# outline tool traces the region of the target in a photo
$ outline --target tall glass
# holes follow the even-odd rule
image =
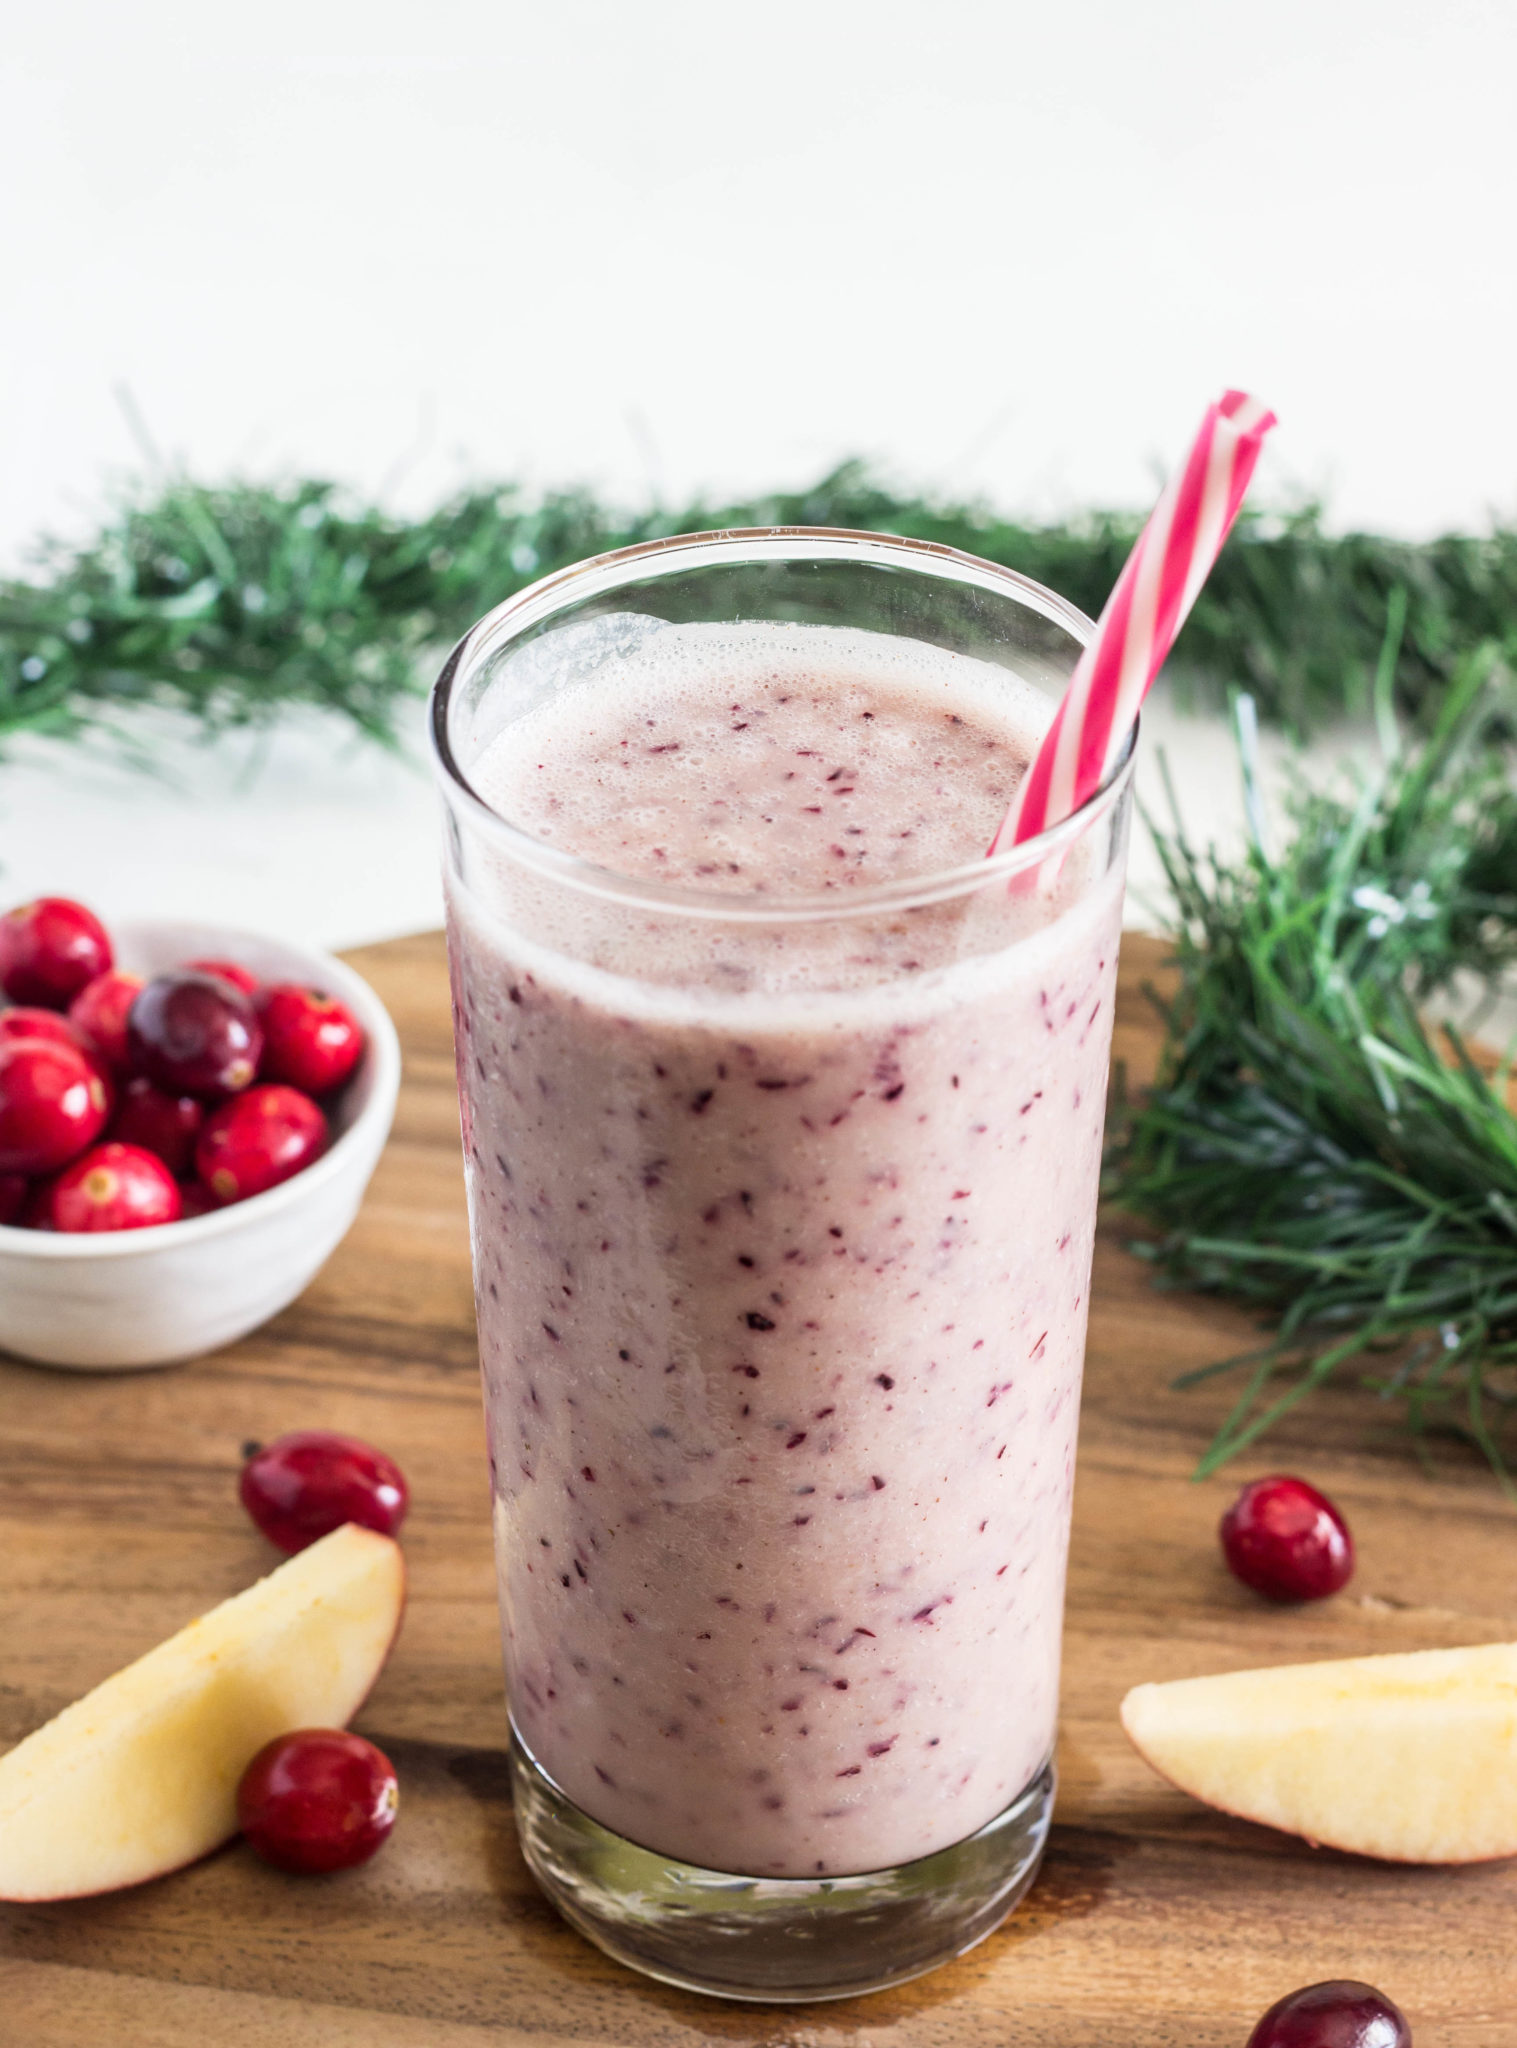
[[[530,834],[481,799],[470,775],[515,724],[635,654],[642,663],[728,621],[773,631],[788,648],[873,647],[987,690],[1057,700],[1091,625],[1065,601],[1014,573],[944,548],[876,535],[789,529],[700,535],[624,550],[550,577],[492,612],[454,650],[433,696],[433,737],[445,809],[449,944],[519,1832],[532,1871],[567,1919],[613,1955],[668,1982],[751,2000],[854,1995],[925,1971],[987,1935],[1031,1885],[1050,1823],[1064,1577],[1130,799],[1131,755],[1080,815],[1026,846],[939,873],[805,898],[631,880]]]

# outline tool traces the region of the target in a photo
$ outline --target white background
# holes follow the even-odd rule
[[[1207,399],[1228,382],[1255,388],[1281,413],[1258,493],[1324,492],[1336,521],[1418,534],[1517,512],[1516,10],[1508,0],[1274,0],[1040,0],[773,0],[758,8],[689,1],[269,0],[254,9],[165,0],[57,0],[8,13],[0,94],[0,561],[14,565],[39,527],[85,532],[113,474],[143,465],[114,387],[127,386],[161,454],[199,473],[321,471],[414,508],[468,477],[588,480],[630,500],[803,482],[846,452],[870,455],[894,478],[1047,514],[1094,502],[1143,505]],[[247,787],[241,751],[164,751],[176,788],[36,750],[0,768],[0,896],[67,888],[114,912],[203,913],[333,943],[416,927],[435,916],[430,797],[415,771],[293,730]],[[1178,743],[1202,825],[1235,808],[1208,733]]]

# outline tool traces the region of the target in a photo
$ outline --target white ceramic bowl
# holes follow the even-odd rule
[[[349,1229],[388,1134],[398,1094],[401,1058],[393,1023],[367,982],[334,958],[252,935],[191,923],[138,922],[114,928],[118,966],[146,976],[200,957],[240,963],[264,980],[290,980],[324,989],[346,1003],[364,1029],[368,1045],[332,1111],[333,1141],[320,1159],[285,1183],[239,1204],[172,1224],[116,1233],[56,1234],[0,1226],[0,1349],[43,1364],[79,1369],[141,1368],[176,1362],[228,1344],[275,1315],[301,1292]]]

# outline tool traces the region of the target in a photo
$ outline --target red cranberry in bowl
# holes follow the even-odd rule
[[[53,1171],[77,1155],[100,1134],[108,1113],[107,1083],[85,1052],[72,1046],[39,1038],[0,1041],[0,1173],[43,1174]]]
[[[249,997],[218,977],[190,970],[173,970],[150,979],[131,1006],[126,1030],[132,1067],[170,1093],[215,1098],[246,1088],[254,1077],[262,1049],[262,1033]]]
[[[339,1086],[353,1071],[364,1049],[364,1033],[347,1007],[321,991],[284,982],[265,988],[258,1000],[258,1015],[264,1031],[264,1049],[259,1078],[288,1083],[312,1095],[321,1095]]]
[[[89,1051],[68,1019],[58,1012],[33,1006],[17,1006],[0,1010],[0,1043],[16,1039],[43,1039],[80,1050]]]
[[[0,1174],[0,1226],[18,1225],[27,1200],[29,1183],[25,1176],[18,1174]]]
[[[242,1468],[238,1489],[242,1504],[260,1531],[277,1546],[293,1554],[350,1521],[391,1537],[397,1535],[410,1503],[407,1483],[399,1467],[386,1454],[359,1439],[324,1430],[294,1431],[254,1450]]]
[[[56,1177],[50,1193],[50,1215],[54,1229],[64,1233],[93,1233],[141,1228],[177,1221],[183,1211],[179,1188],[163,1162],[152,1153],[134,1146],[110,1142],[92,1148]]]
[[[119,1074],[128,1069],[127,1018],[133,1002],[143,986],[142,978],[116,969],[91,981],[71,1002],[67,1014],[70,1025],[107,1068]]]
[[[222,1205],[250,1198],[292,1177],[318,1157],[326,1145],[327,1125],[322,1110],[294,1087],[272,1084],[257,1086],[223,1104],[209,1116],[195,1148],[197,1173]]]
[[[303,1729],[273,1739],[248,1765],[237,1792],[238,1822],[250,1846],[263,1861],[296,1875],[325,1874],[353,1867],[371,1858],[391,1833],[398,1807],[398,1780],[388,1757],[352,1731]]]
[[[255,997],[261,985],[257,976],[237,963],[221,959],[198,959],[185,964],[194,971],[215,976],[227,982],[240,992],[250,997]]]
[[[1322,1599],[1345,1587],[1354,1569],[1354,1548],[1348,1526],[1334,1503],[1307,1482],[1294,1476],[1272,1475],[1247,1484],[1222,1519],[1219,1534],[1227,1564],[1237,1578],[1264,1597],[1282,1603]]]
[[[1363,1982],[1339,1980],[1304,1987],[1279,2001],[1264,2014],[1249,2037],[1247,2048],[1412,2048],[1412,2036],[1404,2015],[1390,1999]]]
[[[195,1145],[206,1114],[204,1103],[194,1096],[168,1093],[143,1076],[135,1076],[124,1083],[108,1132],[109,1138],[148,1150],[162,1160],[173,1176],[180,1179],[192,1171]]]
[[[99,920],[85,906],[65,897],[42,897],[0,916],[0,990],[15,1003],[62,1009],[91,981],[111,968],[113,961],[111,942]]]

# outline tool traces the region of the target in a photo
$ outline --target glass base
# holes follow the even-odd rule
[[[748,2001],[797,2002],[845,1998],[913,1979],[969,1949],[989,1935],[1030,1889],[1043,1853],[1054,1805],[1055,1773],[1051,1760],[1016,1799],[974,1835],[930,1856],[892,1869],[835,1878],[772,1879],[723,1873],[660,1856],[604,1828],[571,1802],[525,1748],[513,1726],[511,1764],[516,1823],[523,1852],[535,1879],[568,1922],[612,1957],[663,1982],[699,1992]]]

